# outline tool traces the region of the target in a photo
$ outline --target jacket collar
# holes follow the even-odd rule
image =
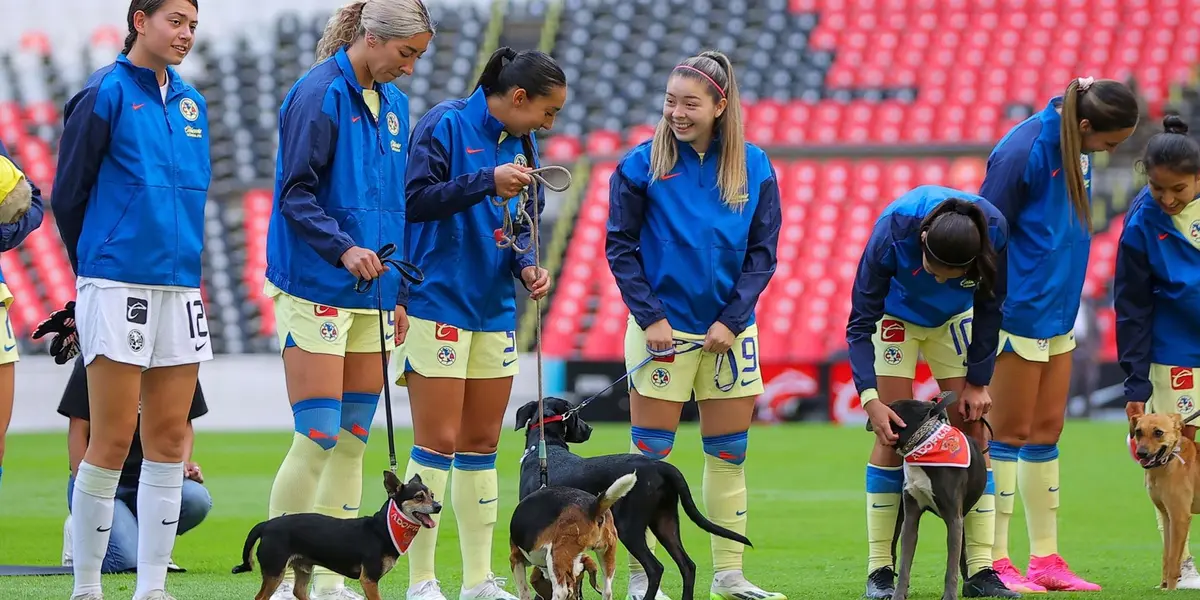
[[[128,72],[130,76],[137,84],[153,94],[161,98],[157,76],[153,70],[133,64],[124,53],[118,55],[116,62]],[[168,65],[166,69],[168,84],[168,92],[167,97],[169,98],[184,91],[185,86],[175,69]]]
[[[1043,136],[1046,140],[1057,144],[1061,139],[1061,127],[1062,119],[1061,115],[1058,111],[1062,104],[1063,96],[1056,96],[1050,100],[1045,108],[1041,113],[1040,118],[1043,124]]]
[[[336,52],[332,58],[338,66],[341,73],[353,90],[361,94],[364,89],[359,82],[353,66],[344,47]],[[380,87],[379,83],[375,82],[372,89],[378,92]]]
[[[475,90],[467,99],[466,104],[462,112],[486,133],[490,139],[499,140],[505,125],[492,115],[488,107],[486,95],[483,90],[482,86],[478,86]]]

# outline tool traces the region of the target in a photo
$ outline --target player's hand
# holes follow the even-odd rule
[[[406,311],[406,307],[399,305],[395,306],[394,321],[394,325],[395,343],[397,346],[404,343],[409,326],[409,320]]]
[[[736,336],[732,332],[727,326],[720,322],[716,322],[709,328],[704,341],[703,351],[714,353],[724,353],[733,345]]]
[[[62,365],[76,357],[80,352],[75,320],[75,301],[68,301],[63,308],[53,312],[47,319],[39,323],[32,335],[32,339],[37,340],[47,335],[51,335],[50,352],[55,358],[56,364]]]
[[[963,390],[958,407],[959,413],[965,422],[974,422],[979,420],[990,411],[992,401],[987,391],[986,387],[967,384]]]
[[[898,427],[907,427],[906,423],[889,407],[880,400],[875,400],[868,403],[864,408],[872,427],[872,429],[880,443],[884,446],[893,446],[899,438],[893,431],[891,426],[894,422]]]
[[[521,274],[521,278],[525,286],[530,292],[530,298],[534,300],[538,300],[546,296],[550,288],[551,280],[548,270],[533,266],[529,266],[522,269]]]
[[[495,168],[493,174],[497,195],[504,198],[511,198],[517,196],[524,187],[532,183],[532,176],[528,174],[533,169],[511,163],[506,163]]]
[[[645,333],[648,348],[655,351],[665,351],[673,347],[674,341],[672,328],[668,322],[667,319],[663,318],[646,328]]]
[[[374,252],[368,249],[355,246],[345,252],[340,259],[342,264],[356,277],[363,280],[373,280],[389,269],[382,263]]]
[[[192,480],[198,483],[203,483],[204,479],[199,464],[188,462],[184,464],[185,472],[185,478]]]
[[[1125,411],[1128,418],[1132,418],[1136,415],[1140,415],[1145,414],[1145,402],[1129,401],[1126,404]]]

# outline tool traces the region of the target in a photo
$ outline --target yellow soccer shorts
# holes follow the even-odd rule
[[[1048,362],[1051,357],[1066,353],[1075,349],[1076,345],[1074,332],[1070,332],[1047,339],[1040,339],[1028,338],[1012,335],[1002,329],[999,334],[998,354],[1006,351],[1013,352],[1025,360],[1033,362]]]
[[[376,353],[380,352],[379,313],[373,309],[348,309],[319,305],[279,291],[273,297],[277,332],[281,353],[286,347],[293,346],[310,353],[335,355],[344,357],[348,353]],[[395,311],[386,311],[384,327],[386,348],[389,352],[395,349],[394,330]]]
[[[0,310],[3,314],[4,332],[0,337],[3,337],[2,346],[0,346],[0,365],[15,363],[19,361],[19,357],[17,347],[17,343],[12,326],[8,308],[11,304],[11,295],[10,298],[0,303]]]
[[[934,378],[940,380],[965,377],[967,370],[966,364],[967,350],[970,341],[973,310],[967,310],[934,327],[923,327],[885,314],[877,325],[872,341],[875,352],[875,375],[911,379],[915,378],[919,355],[925,359]]]
[[[1186,418],[1197,410],[1197,389],[1195,385],[1195,379],[1200,369],[1185,367],[1177,367],[1152,363],[1150,367],[1149,379],[1153,389],[1151,397],[1146,404],[1146,413],[1177,413]]]
[[[396,385],[406,385],[405,374],[409,369],[426,378],[485,379],[512,377],[519,373],[518,356],[515,341],[515,331],[470,331],[451,325],[410,316],[406,338],[396,353],[398,364]]]
[[[732,365],[724,354],[718,371],[718,355],[698,349],[688,351],[689,345],[677,345],[675,356],[655,359],[639,368],[630,378],[630,386],[645,397],[676,402],[688,402],[694,393],[697,401],[748,397],[763,394],[764,386],[761,376],[757,325],[752,325],[737,336],[731,348],[735,360]],[[625,360],[627,372],[637,366],[650,356],[646,346],[645,333],[630,315],[625,336]],[[703,344],[704,336],[673,330],[673,337],[678,340],[690,341]]]

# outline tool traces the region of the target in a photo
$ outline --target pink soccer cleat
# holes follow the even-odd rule
[[[1020,593],[1046,593],[1047,589],[1025,578],[1015,566],[1008,557],[994,562],[993,567],[1000,579],[1008,589]]]
[[[1042,557],[1031,556],[1028,571],[1028,578],[1037,584],[1049,590],[1056,591],[1101,591],[1101,586],[1084,580],[1070,570],[1064,559],[1058,553]]]

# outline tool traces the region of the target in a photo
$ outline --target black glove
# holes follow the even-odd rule
[[[62,365],[79,355],[80,351],[75,321],[75,301],[68,301],[63,309],[55,311],[45,320],[39,323],[32,335],[32,339],[37,340],[48,334],[53,334],[50,345],[50,353],[54,355],[56,364]]]

